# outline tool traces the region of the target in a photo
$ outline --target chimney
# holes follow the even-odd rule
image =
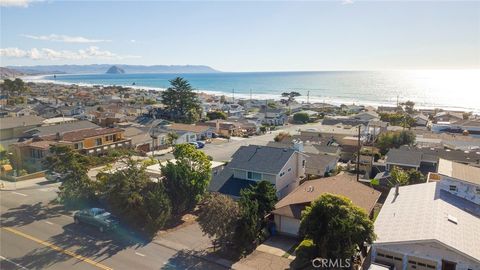
[[[395,197],[399,195],[399,184],[396,184],[395,187]]]

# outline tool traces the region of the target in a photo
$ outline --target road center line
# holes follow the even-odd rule
[[[3,229],[12,233],[30,240],[47,247],[59,252],[70,256],[76,259],[105,270],[113,270],[113,268],[108,267],[83,256],[77,254],[69,250],[64,249],[51,243],[41,240],[32,236],[19,231],[10,227],[3,227],[0,229]]]
[[[12,192],[14,191],[10,192],[17,195],[24,196],[24,197],[29,195],[21,193],[17,192]]]
[[[135,252],[136,255],[143,257],[147,256],[141,253]]]
[[[9,262],[20,268],[25,270],[29,270],[29,269],[17,263],[2,256],[0,256],[0,260],[4,260]]]

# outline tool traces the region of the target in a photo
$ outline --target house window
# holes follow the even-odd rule
[[[74,145],[74,149],[78,150],[83,149],[83,142],[79,142],[81,143],[75,143]]]
[[[45,153],[41,150],[37,149],[32,149],[31,152],[31,157],[34,158],[39,159],[43,158],[44,154]]]
[[[112,135],[107,135],[109,136],[105,136],[105,140],[108,141],[112,141],[114,138],[114,136]]]
[[[306,160],[302,160],[302,167],[305,168],[305,166]]]
[[[455,185],[450,185],[449,188],[450,191],[452,191],[456,192],[457,190],[457,186]]]
[[[96,146],[102,145],[102,139],[101,138],[97,138],[95,142],[96,142]]]
[[[480,188],[478,187],[476,187],[476,193],[479,194],[480,194]]]
[[[247,179],[252,180],[261,180],[262,178],[262,174],[260,173],[252,172],[248,171],[250,172],[247,172]]]
[[[284,174],[285,176],[285,172],[281,172],[280,175],[281,178]]]
[[[290,168],[288,168],[288,172],[289,172],[293,169]]]

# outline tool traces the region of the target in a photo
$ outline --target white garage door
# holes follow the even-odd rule
[[[287,217],[281,216],[280,230],[279,231],[286,234],[294,235],[298,235],[298,233],[300,225],[300,220],[295,219]]]

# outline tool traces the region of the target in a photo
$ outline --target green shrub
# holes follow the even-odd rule
[[[309,115],[306,113],[295,113],[293,116],[293,118],[294,122],[299,123],[308,123],[309,121]]]

